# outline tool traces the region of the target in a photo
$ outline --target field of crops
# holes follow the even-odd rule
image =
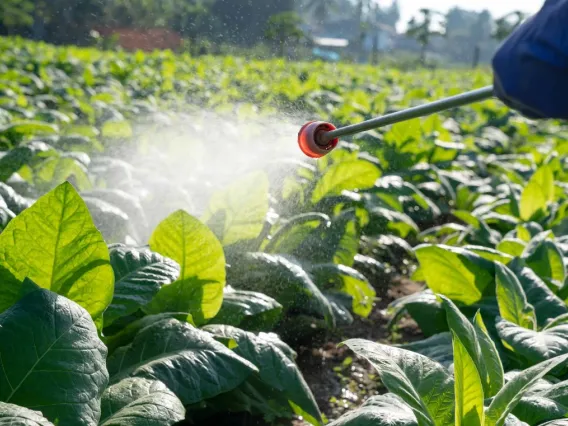
[[[427,71],[404,72],[359,66],[247,61],[243,59],[176,56],[168,52],[124,54],[51,46],[0,38],[0,423],[17,425],[248,425],[435,426],[568,425],[568,127],[558,122],[529,122],[494,100],[356,137],[320,161],[308,161],[299,154],[295,135],[304,119],[323,119],[342,125],[491,83],[489,72]]]

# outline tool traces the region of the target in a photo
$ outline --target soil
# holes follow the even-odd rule
[[[377,378],[376,372],[367,361],[355,358],[348,348],[337,346],[343,341],[353,338],[361,338],[377,342],[391,344],[414,341],[424,338],[415,322],[406,318],[401,321],[393,332],[387,329],[388,320],[385,311],[390,302],[401,297],[421,291],[421,285],[401,277],[394,280],[388,289],[382,282],[381,287],[377,286],[378,299],[370,316],[366,319],[356,319],[352,325],[341,329],[340,334],[331,336],[327,342],[316,347],[302,346],[296,349],[298,353],[297,362],[325,417],[330,421],[336,419],[344,413],[360,405],[366,399],[371,396],[384,393],[384,389]],[[300,420],[295,422],[293,426],[304,426],[308,425]]]

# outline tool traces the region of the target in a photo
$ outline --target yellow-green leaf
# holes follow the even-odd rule
[[[152,250],[176,261],[180,266],[180,275],[178,280],[172,284],[162,287],[155,297],[145,310],[150,313],[157,314],[163,312],[189,312],[197,324],[214,317],[221,308],[226,275],[225,266],[225,259],[222,245],[210,229],[204,224],[183,210],[179,210],[171,215],[159,224],[152,234],[149,244]]]
[[[453,334],[454,373],[455,381],[454,385],[455,393],[455,426],[482,426],[484,423],[484,394],[480,376],[476,366],[465,347],[455,333]]]
[[[95,318],[102,314],[112,300],[114,288],[114,275],[109,258],[108,248],[101,234],[95,226],[84,202],[70,183],[65,182],[37,200],[34,204],[12,220],[0,235],[0,266],[8,270],[19,281],[11,283],[0,290],[0,310],[5,310],[19,299],[12,286],[19,285],[27,277],[43,288],[48,289],[76,302],[84,308]]]
[[[522,192],[520,203],[520,211],[521,219],[528,221],[533,215],[541,210],[545,210],[550,202],[554,199],[554,176],[550,167],[546,166],[542,166],[535,172]]]

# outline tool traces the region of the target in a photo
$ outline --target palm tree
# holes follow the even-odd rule
[[[439,35],[444,35],[444,31],[438,31],[433,28],[435,22],[434,19],[436,16],[443,17],[444,15],[433,10],[424,8],[419,11],[422,15],[422,19],[418,20],[414,17],[409,21],[406,34],[411,37],[417,40],[421,47],[420,62],[424,65],[426,61],[426,53],[432,36]]]

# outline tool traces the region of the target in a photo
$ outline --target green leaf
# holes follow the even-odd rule
[[[292,217],[284,223],[272,237],[263,251],[267,253],[276,254],[290,254],[299,247],[306,238],[318,227],[329,228],[331,221],[329,216],[319,213],[308,213]]]
[[[165,313],[154,315],[147,315],[131,322],[117,332],[107,334],[105,342],[110,354],[120,347],[129,345],[141,330],[153,324],[161,321],[165,319],[176,319],[182,322],[186,322],[194,326],[193,320],[190,314],[186,313]],[[106,329],[104,333],[108,333]]]
[[[39,141],[34,141],[17,147],[7,152],[4,156],[0,158],[0,181],[4,182],[6,181],[23,166],[28,164],[37,156],[47,156],[55,154],[54,150],[48,145]]]
[[[539,387],[533,391],[532,387],[521,400],[515,408],[513,412],[518,418],[527,423],[532,425],[537,424],[542,424],[547,421],[568,417],[568,381],[564,381],[553,385],[548,384],[543,388]]]
[[[380,171],[374,164],[368,161],[359,159],[343,161],[334,164],[326,170],[324,174],[317,183],[312,193],[311,201],[314,205],[326,197],[340,195],[342,191],[347,190],[365,189],[373,187],[374,183],[380,176]]]
[[[4,267],[21,282],[27,277],[43,288],[49,289],[74,301],[86,309],[93,318],[100,316],[112,300],[114,284],[113,272],[109,260],[108,249],[100,233],[94,225],[85,204],[71,184],[66,182],[40,198],[33,206],[24,211],[11,221],[0,235],[0,266]],[[0,310],[4,310],[17,301],[18,285],[12,282],[0,292]]]
[[[538,276],[544,279],[548,279],[555,280],[560,283],[563,283],[566,277],[566,268],[565,268],[563,255],[557,245],[553,241],[545,240],[540,242],[535,248],[527,247],[528,254],[525,258],[527,266],[531,268]]]
[[[236,326],[251,331],[256,331],[271,330],[276,324],[281,316],[283,308],[276,300],[262,293],[247,291],[233,289],[229,287],[225,287],[223,303],[220,312],[208,323],[213,324],[220,324]]]
[[[514,257],[520,257],[525,249],[526,243],[519,239],[502,239],[496,247],[498,251],[508,254]]]
[[[506,418],[512,411],[532,385],[547,374],[550,371],[559,365],[566,362],[568,355],[562,355],[539,364],[522,372],[507,383],[495,397],[486,411],[486,419],[485,426],[502,426],[505,422]]]
[[[389,328],[396,324],[405,313],[409,314],[419,326],[424,335],[428,337],[449,330],[447,323],[445,310],[435,295],[429,290],[415,293],[397,299],[390,304],[388,310],[392,317],[389,323]]]
[[[467,304],[473,304],[492,291],[494,280],[494,264],[471,252],[460,248],[441,245],[436,246],[430,245],[420,245],[414,250],[419,261],[423,275],[430,289],[435,293],[442,294],[455,301]]]
[[[323,421],[315,399],[296,364],[270,340],[266,340],[261,336],[228,326],[206,326],[205,330],[219,337],[236,341],[237,345],[234,350],[236,354],[251,362],[258,368],[260,380],[270,388],[281,394],[286,398],[290,411],[301,416],[312,425],[322,425]],[[268,401],[267,404],[271,406],[276,402]]]
[[[500,314],[502,318],[513,323],[525,328],[533,330],[536,328],[536,318],[533,306],[529,304],[521,284],[511,270],[499,262],[495,263],[496,279],[496,291]]]
[[[0,400],[34,410],[40,410],[47,419],[63,425],[88,424],[97,424],[100,413],[100,398],[108,382],[108,374],[105,365],[107,349],[99,339],[96,328],[87,311],[75,303],[48,290],[38,289],[30,292],[0,316]]]
[[[102,137],[111,139],[116,138],[122,139],[123,138],[128,138],[132,137],[133,133],[132,128],[130,124],[127,120],[122,120],[120,121],[106,121],[103,125],[101,129]]]
[[[31,121],[24,121],[22,122],[15,122],[2,127],[0,127],[0,137],[4,136],[14,143],[18,142],[24,138],[36,135],[50,135],[58,133],[58,126],[41,122]]]
[[[418,353],[448,368],[453,364],[453,357],[452,336],[450,332],[443,332],[424,339],[398,346],[403,349]]]
[[[360,407],[354,410],[348,412],[335,421],[329,424],[329,426],[418,426],[417,419],[413,412],[405,402],[400,397],[394,394],[388,393],[384,395],[374,396],[370,398]]]
[[[224,246],[240,241],[256,239],[262,231],[269,206],[269,182],[265,172],[257,172],[241,178],[223,190],[214,193],[211,198],[207,210],[202,219],[214,232]]]
[[[109,358],[107,363],[111,379],[111,383],[115,384],[128,377],[136,377],[162,381],[170,390],[174,392],[184,405],[190,405],[234,389],[252,373],[258,370],[249,362],[236,355],[222,344],[216,341],[207,333],[174,319],[164,319],[140,330],[129,345],[117,349]]]
[[[553,201],[554,197],[554,176],[551,168],[545,165],[539,168],[532,176],[528,182],[522,193],[520,201],[520,211],[521,219],[528,221],[537,213],[540,211],[545,211],[549,203]]]
[[[101,419],[99,425],[104,426],[169,426],[185,419],[185,409],[183,405],[173,392],[168,389],[164,383],[156,380],[150,380],[138,377],[125,379],[107,388],[101,398]]]
[[[556,356],[568,353],[568,324],[557,326],[541,331],[528,330],[510,322],[502,319],[496,325],[499,337],[511,347],[515,352],[523,357],[529,365],[534,365],[540,362],[551,359]]]
[[[132,314],[149,303],[158,292],[162,286],[170,284],[179,277],[180,268],[178,264],[172,260],[146,249],[139,249],[122,245],[116,245],[110,251],[110,261],[115,275],[115,289],[113,299],[104,314],[105,327],[110,325],[118,318]]]
[[[360,339],[352,339],[344,343],[358,355],[367,359],[379,373],[382,382],[387,389],[401,398],[409,405],[418,420],[419,426],[434,425],[438,426],[453,424],[454,414],[454,380],[446,369],[439,364],[423,356],[416,353]]]
[[[502,388],[504,381],[504,369],[496,346],[490,336],[484,323],[480,312],[478,311],[474,318],[473,324],[480,348],[481,352],[481,360],[484,362],[486,371],[489,378],[490,388],[490,393],[485,396],[494,395]]]
[[[547,324],[548,321],[564,314],[568,313],[568,306],[548,288],[548,286],[529,268],[523,267],[522,264],[510,264],[508,267],[515,273],[527,297],[528,302],[534,307],[538,324],[541,327]]]
[[[355,314],[365,318],[369,316],[373,308],[376,292],[367,279],[357,271],[344,265],[330,264],[317,264],[309,268],[309,272],[314,276],[314,281],[318,287],[322,288],[327,291],[340,291],[348,295],[352,298],[352,310]]]
[[[325,320],[328,326],[332,327],[334,323],[331,305],[303,268],[292,258],[262,253],[243,253],[236,258],[228,272],[228,281],[233,288],[263,293],[271,297],[284,307],[284,318],[292,313],[303,313]]]
[[[465,347],[456,333],[452,332],[453,338],[454,369],[455,385],[455,426],[482,426],[484,423],[484,395],[483,388],[480,376],[476,366]]]
[[[483,387],[484,393],[487,398],[494,396],[502,386],[503,382],[503,377],[498,375],[498,371],[491,370],[490,375],[479,343],[478,336],[474,327],[468,320],[450,300],[441,295],[442,303],[446,311],[448,324],[454,337],[454,343],[456,336],[460,341],[460,345],[463,345],[469,356],[476,367]]]
[[[44,417],[40,411],[33,411],[23,407],[16,405],[3,402],[0,402],[0,424],[23,426],[53,426],[53,424]]]
[[[190,312],[197,324],[202,324],[205,320],[213,318],[218,312],[221,307],[226,274],[225,269],[225,259],[222,246],[210,229],[198,220],[182,210],[178,210],[160,223],[154,231],[150,239],[150,248],[154,251],[174,260],[180,265],[180,275],[178,281],[162,288],[145,310],[149,313],[174,312]]]

